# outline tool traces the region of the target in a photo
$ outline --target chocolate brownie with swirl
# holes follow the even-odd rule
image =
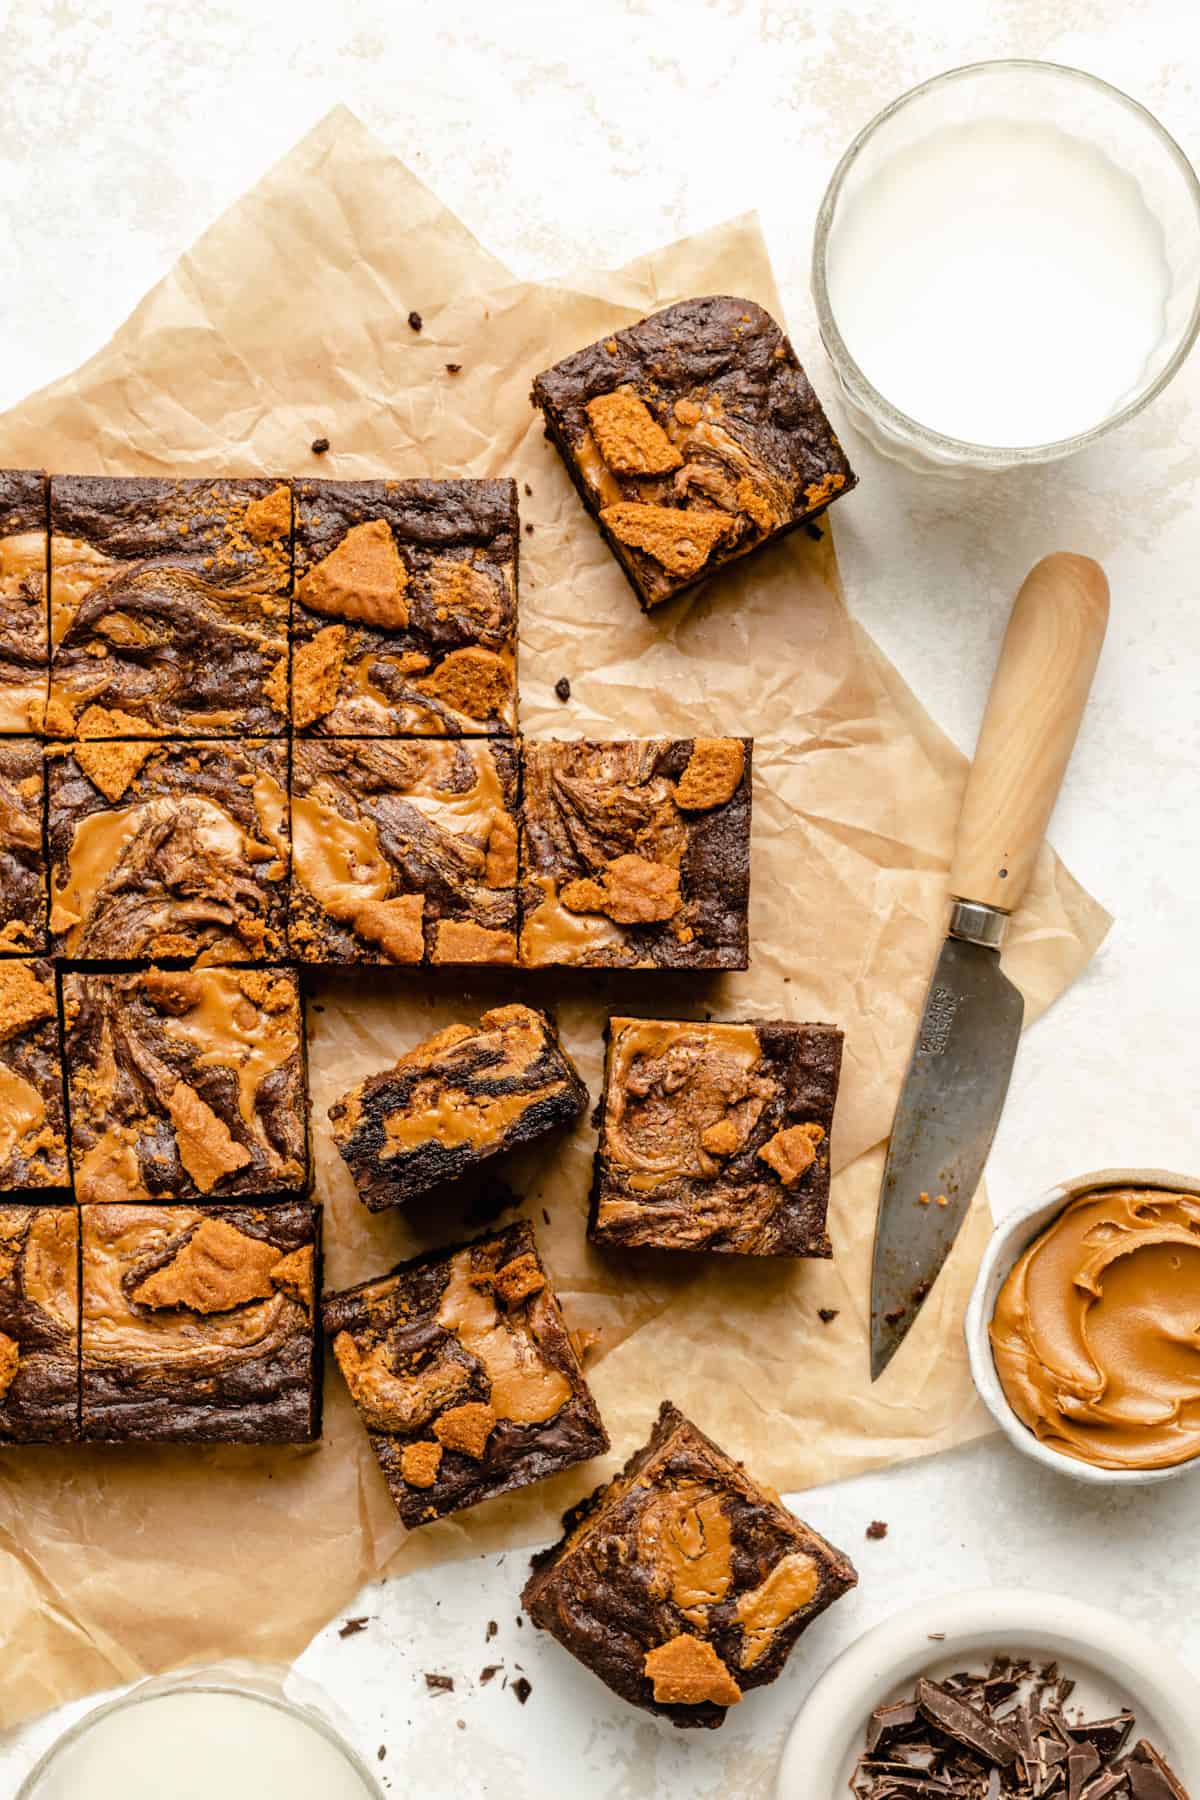
[[[305,1443],[319,1435],[321,1415],[321,1340],[315,1302],[320,1291],[320,1207],[298,1202],[266,1209],[250,1204],[209,1209],[131,1204],[86,1205],[81,1208],[81,1342],[82,1438],[87,1442],[234,1443]]]
[[[0,1203],[22,1197],[49,1199],[69,1190],[63,1079],[58,1010],[53,967],[46,959],[12,959],[0,960]]]
[[[747,967],[750,849],[752,740],[740,738],[657,739],[612,742],[546,741],[524,744],[521,847],[521,964],[526,967],[565,965],[686,969],[741,969]]]
[[[606,1451],[610,1445],[528,1223],[518,1223],[497,1234],[401,1263],[388,1275],[324,1298],[324,1328],[403,1522],[411,1528],[532,1483]]]
[[[788,339],[764,308],[738,297],[712,296],[679,302],[576,353],[536,377],[531,396],[588,512],[594,517],[644,609],[649,610],[687,589],[714,571],[815,518],[857,480]]]
[[[0,733],[41,733],[46,705],[48,670],[47,566],[48,562],[47,481],[42,471],[0,470]]]
[[[277,1201],[304,1193],[308,1173],[307,1106],[299,987],[294,969],[213,968],[112,973],[68,972],[63,977],[64,1052],[69,1085],[71,1160],[77,1198],[82,1204],[135,1200],[220,1201],[231,1196],[252,1196],[256,1202]]]
[[[47,876],[44,845],[45,801],[41,745],[31,738],[0,739],[0,954],[42,953],[46,950]]]
[[[79,1375],[78,1212],[73,1206],[9,1205],[0,1207],[0,1445],[74,1442],[79,1434]]]
[[[370,738],[293,740],[291,801],[293,848],[289,935],[292,956],[310,963],[512,964],[517,957],[517,752],[509,741],[429,740],[392,741]]]
[[[269,962],[285,953],[289,853],[287,744],[250,738],[237,742],[90,739],[48,748],[51,940],[54,954],[76,961],[101,962],[152,960],[204,964]]]
[[[293,725],[298,732],[328,736],[502,736],[516,733],[518,527],[516,485],[512,480],[316,481],[296,484],[295,601],[293,616]]]
[[[292,500],[290,484],[265,478],[215,480],[54,476],[50,488],[51,675],[47,730],[52,737],[143,737],[161,733],[179,737],[286,734],[289,709],[288,626],[292,569]]]

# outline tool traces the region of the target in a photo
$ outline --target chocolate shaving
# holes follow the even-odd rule
[[[361,1616],[346,1619],[339,1629],[338,1634],[339,1638],[346,1639],[367,1629],[369,1621],[367,1616]]]
[[[428,1691],[435,1695],[454,1691],[454,1681],[452,1677],[437,1673],[425,1672],[424,1678]]]

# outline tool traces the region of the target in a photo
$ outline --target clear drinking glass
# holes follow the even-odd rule
[[[1183,151],[1148,111],[1116,88],[1083,72],[1055,64],[1014,60],[975,64],[940,75],[895,100],[859,134],[840,161],[819,211],[815,237],[811,280],[821,335],[855,423],[884,453],[916,468],[962,473],[1042,463],[1073,454],[1136,415],[1167,385],[1185,360],[1200,328],[1200,182]],[[1153,279],[1162,286],[1142,364],[1118,394],[1105,389],[1114,372],[1096,355],[1096,416],[1085,425],[1042,442],[980,442],[939,429],[936,417],[921,418],[910,391],[905,407],[864,371],[871,345],[859,321],[851,324],[853,289],[840,289],[852,241],[857,262],[879,285],[872,302],[882,310],[896,289],[898,263],[889,268],[883,241],[897,242],[896,216],[886,208],[901,171],[910,171],[928,147],[978,141],[979,124],[995,135],[997,192],[1006,178],[1003,150],[1007,132],[1027,158],[1043,135],[1049,151],[1072,144],[1086,161],[1095,151],[1094,169],[1111,170],[1113,186],[1132,198],[1137,185],[1148,241],[1156,245]],[[884,221],[879,261],[869,259],[872,218]],[[1119,262],[1124,246],[1111,245],[1114,283],[1130,274]],[[965,222],[980,241],[988,201],[983,197],[979,214]],[[904,332],[895,331],[891,343],[892,358],[904,356]],[[1013,224],[1000,207],[995,248],[1002,248],[1002,231]],[[1100,306],[1108,297],[1103,279],[1091,288]],[[917,211],[912,241],[919,243],[925,223]],[[1094,233],[1084,247],[1096,258],[1101,234]],[[925,172],[936,193],[937,165],[932,160]],[[1083,322],[1097,330],[1097,316]]]
[[[121,1792],[175,1793],[170,1770],[160,1773],[161,1786],[135,1784],[125,1768],[133,1769],[134,1753],[121,1730],[126,1715],[158,1704],[211,1695],[231,1696],[251,1708],[258,1707],[288,1718],[300,1729],[299,1751],[314,1794],[336,1792],[340,1800],[383,1800],[383,1792],[371,1772],[339,1733],[332,1704],[316,1686],[288,1672],[254,1664],[233,1663],[142,1682],[121,1697],[98,1707],[79,1720],[46,1752],[21,1785],[15,1800],[79,1800],[92,1792],[87,1767],[97,1758],[120,1780]],[[187,1759],[187,1742],[178,1742],[177,1757]],[[264,1794],[284,1791],[270,1783],[259,1790]],[[249,1711],[247,1736],[253,1733],[254,1713]],[[295,1778],[287,1784],[287,1793],[296,1793]],[[186,1724],[186,1712],[177,1723]]]

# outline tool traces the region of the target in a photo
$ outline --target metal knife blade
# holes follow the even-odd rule
[[[1006,1097],[1023,1019],[1023,997],[1001,971],[999,950],[948,936],[931,982],[895,1118],[886,1167],[875,1240],[871,1302],[872,1380],[879,1378],[904,1339],[948,1255],[978,1187]]]

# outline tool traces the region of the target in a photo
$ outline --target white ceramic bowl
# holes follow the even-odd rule
[[[1063,1674],[1078,1683],[1069,1705],[1079,1704],[1090,1717],[1107,1716],[1127,1705],[1135,1712],[1137,1735],[1147,1737],[1164,1756],[1189,1792],[1200,1795],[1200,1683],[1149,1634],[1117,1615],[1061,1596],[1001,1589],[959,1593],[928,1601],[871,1629],[837,1659],[809,1693],[789,1736],[777,1777],[776,1800],[843,1800],[863,1743],[868,1718],[877,1706],[910,1696],[920,1675],[942,1678],[962,1668],[982,1668],[995,1652],[1060,1663]]]
[[[983,1257],[965,1317],[964,1326],[971,1371],[980,1396],[1002,1431],[1019,1451],[1047,1467],[1086,1485],[1115,1487],[1155,1484],[1200,1469],[1200,1457],[1166,1468],[1147,1470],[1110,1470],[1093,1466],[1042,1443],[1014,1412],[1004,1392],[995,1365],[988,1331],[1000,1289],[1021,1254],[1070,1201],[1085,1193],[1112,1187],[1160,1188],[1168,1191],[1200,1193],[1200,1183],[1195,1178],[1157,1169],[1109,1169],[1088,1174],[1060,1184],[1035,1201],[1015,1211],[996,1226]]]

